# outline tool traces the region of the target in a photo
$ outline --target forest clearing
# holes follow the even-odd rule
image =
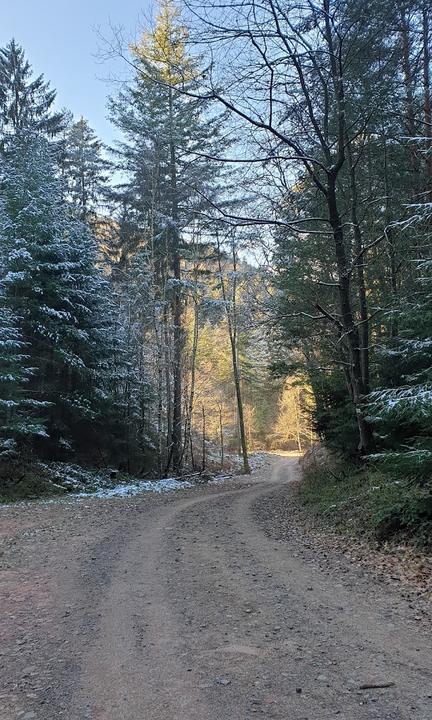
[[[76,0],[61,7],[18,0],[0,13],[0,720],[247,720],[255,716],[297,720],[430,720],[432,714],[430,609],[432,598],[432,121],[431,74],[432,10],[427,0],[207,0]]]

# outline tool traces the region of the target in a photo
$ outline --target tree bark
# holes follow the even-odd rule
[[[247,445],[245,427],[243,401],[241,387],[241,383],[240,370],[238,361],[237,338],[236,299],[236,281],[237,259],[234,242],[232,247],[233,253],[233,262],[234,282],[232,301],[232,314],[228,306],[225,282],[223,277],[220,246],[218,241],[218,261],[222,293],[226,311],[231,351],[234,383],[236,396],[239,426],[240,441],[243,461],[243,468],[244,474],[250,474],[251,471],[249,462]]]
[[[364,268],[365,260],[365,255],[363,251],[363,245],[362,234],[358,217],[358,197],[356,181],[355,167],[353,161],[351,147],[349,141],[347,143],[347,154],[350,177],[351,199],[351,218],[353,227],[355,255],[359,258],[356,265],[359,300],[359,306],[360,324],[359,329],[361,370],[362,374],[363,391],[366,395],[369,391],[370,381],[369,374],[369,325],[368,308]]]
[[[390,281],[392,300],[395,304],[398,294],[398,285],[395,241],[393,231],[390,225],[391,218],[389,205],[390,197],[389,199],[390,188],[388,180],[388,166],[387,145],[385,137],[384,139],[384,174],[385,192],[386,212],[385,216],[386,232],[390,258]],[[398,323],[396,315],[393,312],[390,322],[390,337],[393,338],[397,336],[398,332]]]
[[[202,471],[204,472],[206,468],[206,444],[205,446],[206,438],[206,421],[205,408],[203,404],[202,406]]]
[[[414,97],[413,76],[411,60],[411,39],[409,22],[404,11],[401,11],[400,28],[402,47],[402,60],[403,78],[405,90],[405,103],[406,109],[405,126],[405,130],[408,137],[413,138],[416,136],[416,125],[415,118]],[[413,178],[414,197],[417,197],[420,191],[420,184],[419,180],[420,166],[414,144],[410,143],[410,155]]]
[[[430,22],[429,9],[424,7],[422,13],[423,47],[423,76],[424,98],[424,115],[425,135],[429,142],[426,148],[426,157],[425,161],[426,167],[426,188],[427,194],[426,198],[427,202],[432,202],[432,122],[431,101],[430,78]]]
[[[183,460],[186,456],[188,446],[191,446],[192,440],[192,423],[195,395],[196,358],[198,348],[199,326],[198,322],[199,318],[198,309],[198,303],[196,298],[194,298],[194,322],[193,339],[191,357],[191,370],[189,396],[183,443]]]
[[[182,304],[181,289],[181,264],[179,244],[180,240],[178,224],[179,219],[177,189],[177,179],[176,152],[174,138],[173,105],[173,92],[171,87],[169,93],[170,133],[170,169],[172,226],[171,230],[172,246],[172,267],[174,280],[173,297],[173,386],[173,417],[171,441],[171,454],[173,469],[176,474],[181,473],[182,463],[182,378],[183,350]]]
[[[327,199],[328,203],[329,219],[333,232],[334,243],[338,274],[339,301],[343,331],[343,336],[342,340],[347,346],[350,365],[349,373],[352,390],[352,396],[359,433],[359,452],[368,453],[373,445],[372,431],[363,414],[362,405],[365,388],[363,382],[359,332],[355,322],[351,301],[350,277],[348,268],[342,224],[337,204],[336,186],[337,172],[328,172],[328,192]]]
[[[219,425],[220,439],[221,461],[221,468],[223,471],[224,465],[224,441],[223,422],[223,418],[222,405],[220,405],[219,408]]]

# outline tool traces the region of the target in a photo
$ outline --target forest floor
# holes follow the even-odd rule
[[[386,576],[379,577],[366,565],[311,537],[306,523],[291,499],[299,470],[296,457],[273,457],[255,476],[213,486],[199,487],[168,494],[108,499],[86,498],[0,507],[1,548],[0,599],[0,720],[247,720],[258,717],[286,720],[430,720],[432,716],[432,643],[429,604]]]

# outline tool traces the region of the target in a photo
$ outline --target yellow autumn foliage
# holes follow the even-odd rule
[[[160,80],[170,86],[181,85],[197,76],[195,64],[188,54],[186,47],[189,35],[188,29],[181,21],[181,12],[172,0],[160,0],[155,26],[152,32],[145,32],[142,36],[139,44],[131,45],[131,51],[136,58],[154,67]]]

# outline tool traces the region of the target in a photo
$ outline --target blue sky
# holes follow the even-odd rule
[[[103,44],[98,34],[98,28],[105,37],[111,37],[110,24],[123,27],[128,38],[136,37],[140,25],[149,14],[152,0],[14,0],[0,4],[0,46],[4,45],[13,37],[25,48],[27,56],[37,74],[43,73],[57,91],[58,104],[69,108],[77,116],[84,115],[103,141],[109,142],[113,137],[114,131],[106,119],[106,97],[115,91],[115,85],[102,81],[110,76],[123,77],[127,74],[127,68],[120,62],[102,60],[97,54]]]

